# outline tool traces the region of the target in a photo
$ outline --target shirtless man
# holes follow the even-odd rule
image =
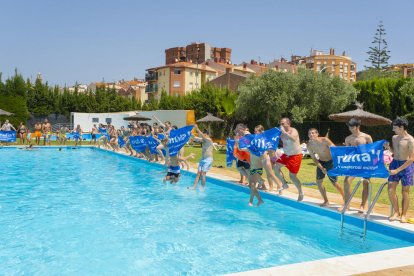
[[[389,183],[388,188],[389,196],[394,212],[388,220],[392,221],[399,219],[401,223],[407,223],[406,215],[409,205],[409,190],[413,183],[414,163],[413,165],[414,157],[414,138],[407,133],[408,121],[402,118],[397,118],[393,123],[393,130],[395,134],[392,139],[392,151],[394,155],[394,158],[389,167],[390,171],[390,175],[388,179]],[[402,214],[399,210],[398,199],[396,193],[396,188],[400,180],[402,184]],[[391,149],[388,144],[386,146],[390,151]]]
[[[352,134],[345,138],[345,146],[355,146],[372,143],[373,141],[371,136],[367,134],[360,131],[361,120],[355,118],[351,118],[347,124],[349,129]],[[368,187],[369,183],[369,179],[364,179],[363,182],[362,200],[359,211],[360,213],[364,213],[364,208],[368,198],[368,193],[369,189]],[[345,200],[344,205],[348,201],[350,196],[351,190],[351,184],[355,177],[351,176],[346,176],[344,182],[344,198]]]
[[[44,140],[44,145],[46,145],[46,142],[50,147],[51,143],[50,139],[51,137],[51,131],[52,127],[50,123],[49,124],[48,119],[45,119],[43,124],[42,125],[42,129]]]
[[[317,165],[316,176],[318,188],[324,200],[324,202],[319,206],[328,206],[329,202],[327,197],[326,190],[323,184],[323,180],[327,174],[327,171],[333,168],[333,162],[330,150],[330,147],[335,146],[331,140],[325,137],[320,137],[317,129],[311,128],[308,132],[309,141],[307,145],[307,148],[313,161]],[[342,188],[339,184],[336,176],[327,176],[331,182],[341,195],[344,199],[344,192]],[[316,158],[316,154],[317,155],[319,159]]]
[[[298,190],[298,201],[302,201],[304,196],[302,190],[301,183],[297,176],[298,171],[299,171],[302,159],[302,149],[301,149],[298,131],[294,128],[291,127],[291,122],[289,118],[282,118],[280,121],[281,139],[283,144],[283,148],[284,154],[277,160],[275,164],[274,169],[276,175],[283,184],[284,189],[288,186],[281,172],[281,169],[284,165],[289,170],[289,174],[290,178],[295,185]]]
[[[73,137],[75,141],[75,147],[78,146],[78,142],[80,146],[81,144],[82,146],[82,135],[83,131],[79,124],[78,124],[76,128],[73,131],[74,134]]]
[[[209,135],[209,132],[206,130],[201,131],[196,124],[195,126],[194,124],[194,128],[197,132],[199,136],[197,139],[197,137],[193,138],[202,142],[202,157],[199,163],[197,176],[196,176],[192,189],[196,189],[199,181],[201,177],[201,183],[203,189],[205,187],[206,179],[206,175],[207,173],[210,169],[212,165],[213,161],[213,149],[215,149],[215,147],[212,140]]]
[[[256,197],[258,201],[257,206],[259,206],[264,203],[256,187],[256,186],[259,182],[263,173],[263,163],[261,158],[257,156],[252,153],[250,153],[250,165],[249,176],[248,178],[250,191],[249,206],[253,206],[253,201],[255,196]]]
[[[42,124],[39,122],[38,121],[35,125],[35,141],[38,146],[40,143],[40,139],[42,135],[41,134],[42,128]]]
[[[98,131],[97,126],[96,128],[96,124],[94,124],[91,130],[91,139],[89,144],[92,144],[92,142],[95,147],[97,140],[97,139],[96,135]]]

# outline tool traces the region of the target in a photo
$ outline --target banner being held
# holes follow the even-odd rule
[[[244,136],[239,139],[239,148],[247,148],[253,154],[257,156],[263,155],[265,151],[270,150],[277,150],[281,132],[279,128],[274,128],[267,130],[260,134],[249,134]]]
[[[159,142],[155,139],[153,139],[155,138],[151,136],[147,138],[147,143],[150,150],[151,155],[152,154],[156,154],[157,153],[156,148],[159,144]]]
[[[231,167],[233,163],[233,161],[237,160],[234,156],[233,154],[234,150],[235,140],[228,138],[226,140],[226,165],[227,167]]]
[[[110,138],[109,134],[108,134],[106,129],[104,128],[99,128],[99,133],[100,131],[101,135],[105,135],[106,136],[109,141],[110,139]]]
[[[129,138],[131,147],[136,151],[139,152],[145,152],[147,145],[147,137],[143,136],[130,136]]]
[[[191,132],[194,126],[190,125],[191,126],[186,126],[178,129],[176,130],[171,130],[170,132],[169,143],[168,141],[169,156],[176,156],[181,148],[187,143],[191,136]]]
[[[328,175],[333,176],[350,176],[368,178],[372,177],[377,178],[387,178],[389,175],[384,163],[383,152],[383,144],[387,141],[382,140],[373,143],[356,146],[346,146],[330,147],[331,152],[334,164],[334,168],[328,171]]]
[[[120,148],[123,148],[125,145],[126,144],[124,140],[121,136],[118,136],[118,144]]]
[[[16,140],[16,131],[0,131],[0,142],[15,142]]]

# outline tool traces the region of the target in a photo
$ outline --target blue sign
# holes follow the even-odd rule
[[[191,126],[186,126],[178,129],[176,130],[171,130],[170,132],[169,143],[168,141],[169,156],[176,156],[182,147],[187,143],[191,136],[191,132],[194,126],[190,125]]]
[[[3,142],[15,142],[16,140],[16,131],[0,131],[0,141]]]
[[[77,140],[80,139],[80,133],[78,132],[73,132],[73,137],[72,135],[73,139]]]
[[[281,132],[279,128],[272,128],[260,134],[249,134],[244,136],[239,139],[239,149],[246,148],[253,154],[257,156],[263,155],[265,151],[270,150],[277,150],[279,142]]]
[[[98,129],[101,134],[101,135],[105,135],[106,136],[109,141],[110,139],[110,138],[109,134],[108,134],[106,129],[104,128],[98,128]]]
[[[118,144],[120,148],[123,148],[125,145],[126,144],[124,140],[121,136],[118,136]]]
[[[372,177],[383,178],[387,178],[389,174],[384,164],[383,153],[383,144],[387,141],[382,140],[373,143],[356,146],[348,146],[330,147],[331,152],[334,164],[334,168],[328,171],[328,175],[335,176],[350,176],[368,178]]]
[[[157,153],[156,148],[159,144],[159,142],[153,137],[151,136],[147,138],[148,147],[149,147],[151,154],[155,154]]]
[[[136,151],[139,152],[145,152],[147,145],[147,137],[143,136],[130,136],[129,138],[131,147]]]
[[[233,163],[233,161],[237,160],[234,156],[233,154],[234,150],[235,140],[228,138],[226,140],[226,165],[227,167],[231,167]]]

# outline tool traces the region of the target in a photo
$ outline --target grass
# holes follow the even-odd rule
[[[316,166],[310,158],[306,158],[308,159],[303,159],[301,167],[299,172],[298,177],[302,183],[308,183],[316,181]],[[232,171],[237,172],[234,164],[231,168],[226,168],[226,155],[225,151],[214,151],[214,159],[213,166],[216,167],[222,166],[224,170],[228,170]],[[185,156],[193,152],[196,158],[192,161],[197,163],[201,156],[201,147],[191,147],[187,146],[185,149]],[[372,192],[373,190],[372,199],[378,190],[379,186],[386,180],[382,179],[372,179]],[[381,194],[378,200],[379,203],[390,205],[390,204],[386,187]],[[324,181],[325,188],[329,192],[338,194],[337,190],[331,184],[327,177]],[[356,193],[355,197],[361,198],[362,188],[362,184]],[[73,141],[67,141],[65,145],[72,146],[76,143]],[[397,194],[401,199],[401,184],[398,189]],[[344,177],[339,177],[338,181],[342,186]],[[288,176],[288,172],[286,168],[281,169],[283,170],[285,176]],[[54,145],[59,145],[58,141],[52,141],[51,144]],[[355,179],[352,185],[352,190],[358,181]],[[317,186],[313,185],[314,186],[305,186],[313,189],[317,189]],[[412,202],[414,196],[411,192],[410,197],[410,202]],[[84,141],[82,145],[90,145],[88,141]],[[409,210],[414,210],[414,204],[411,204]],[[11,143],[8,145],[21,145],[18,143]],[[40,145],[43,146],[43,141],[41,141]],[[36,145],[33,143],[34,147]]]

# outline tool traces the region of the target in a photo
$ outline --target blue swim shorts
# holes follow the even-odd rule
[[[413,182],[414,164],[410,164],[408,167],[397,174],[393,175],[390,175],[388,179],[389,182],[399,182],[401,179],[402,185],[403,186],[413,186]],[[390,163],[389,168],[390,170],[394,170],[398,168],[407,161],[403,160],[395,160],[395,159]]]
[[[213,162],[213,158],[209,157],[207,158],[201,159],[199,163],[198,169],[199,173],[200,171],[204,172],[208,172],[209,171],[211,167]]]

